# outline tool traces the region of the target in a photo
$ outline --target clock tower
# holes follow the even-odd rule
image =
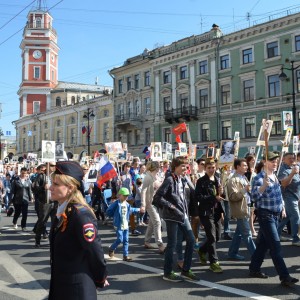
[[[29,11],[27,18],[27,22],[23,32],[23,37],[20,46],[22,53],[22,81],[18,92],[20,103],[20,117],[44,112],[51,108],[51,100],[50,91],[56,87],[58,78],[58,54],[59,48],[57,44],[57,35],[55,30],[52,26],[53,19],[47,10],[41,8],[41,1],[37,0],[37,9]]]

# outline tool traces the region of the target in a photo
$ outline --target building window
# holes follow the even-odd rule
[[[23,138],[23,152],[27,151],[26,150],[26,138]]]
[[[109,139],[109,123],[104,123],[103,126],[103,141],[106,141],[106,143]]]
[[[58,130],[56,135],[57,137],[56,142],[61,142],[61,132],[59,131]]]
[[[166,84],[171,83],[171,72],[169,69],[167,72],[166,70],[163,74],[163,83]]]
[[[140,115],[141,111],[140,106],[140,102],[141,101],[137,100],[135,102],[135,110],[136,116]]]
[[[109,117],[109,110],[105,109],[103,112],[103,116],[105,117]]]
[[[135,144],[137,145],[141,144],[140,137],[140,130],[135,130]]]
[[[207,108],[208,106],[208,89],[206,88],[204,89],[200,89],[199,91],[200,107],[201,108]]]
[[[40,102],[38,101],[33,101],[33,113],[36,114],[40,113]]]
[[[134,77],[134,83],[135,89],[139,89],[139,87],[140,75],[138,74],[137,73]]]
[[[75,124],[75,118],[76,117],[72,116],[70,118],[70,124]]]
[[[170,96],[165,97],[163,98],[164,106],[164,112],[170,111],[171,109],[171,100]]]
[[[279,96],[280,88],[279,76],[277,75],[271,75],[269,76],[268,77],[268,89],[269,97],[274,97]]]
[[[72,96],[71,99],[71,104],[74,105],[75,105],[76,102],[75,97],[76,96]]]
[[[181,94],[179,95],[181,108],[182,110],[182,112],[184,112],[188,110],[188,94],[186,93]]]
[[[150,71],[148,71],[144,73],[144,86],[150,86]]]
[[[252,49],[253,48],[248,48],[250,49],[246,49],[242,51],[243,59],[243,64],[248,64],[253,62]]]
[[[37,17],[39,18],[36,18],[36,28],[41,28],[42,26],[41,18]]]
[[[222,121],[222,139],[231,139],[232,131],[231,125],[231,121]]]
[[[200,125],[200,140],[203,142],[209,141],[209,125],[208,123],[204,123]]]
[[[48,122],[45,122],[44,125],[44,129],[48,129]]]
[[[224,55],[220,57],[220,60],[221,70],[228,69],[229,67],[229,54],[225,55]]]
[[[55,80],[54,75],[54,71],[52,69],[51,74],[51,80],[54,81]]]
[[[150,128],[145,128],[145,144],[148,145],[149,145],[151,141],[150,140]]]
[[[71,145],[75,145],[76,143],[75,132],[75,128],[72,128],[70,132],[71,136],[71,142],[70,140],[71,144]]]
[[[224,85],[222,85],[221,88],[221,104],[224,105],[229,104],[231,103],[230,94],[230,85],[228,84]]]
[[[188,76],[187,71],[187,66],[183,66],[181,67],[180,68],[180,79],[185,79],[188,77],[187,74]]]
[[[117,140],[122,142],[123,137],[122,132],[118,132],[117,135]]]
[[[124,105],[125,104],[121,103],[119,104],[118,105],[118,115],[121,116],[124,114]]]
[[[144,99],[145,115],[150,115],[151,113],[151,104],[150,97],[148,97]]]
[[[300,51],[300,35],[296,36],[295,37],[295,50],[296,52]]]
[[[273,114],[275,115],[271,115],[270,114],[269,119],[273,121],[272,129],[271,131],[271,135],[281,135],[282,133],[282,127],[281,114]]]
[[[121,93],[123,92],[123,79],[119,79],[121,80],[118,80],[118,92]]]
[[[296,75],[297,90],[297,92],[300,92],[300,70],[297,70]]]
[[[34,124],[32,128],[35,133],[36,130],[36,124],[35,126]]]
[[[49,136],[48,133],[44,133],[44,140],[49,140]]]
[[[131,77],[127,77],[127,91],[128,91],[132,88],[132,84]]]
[[[36,136],[33,136],[33,143],[32,141],[33,145],[33,150],[36,150]]]
[[[252,79],[247,80],[243,81],[243,91],[244,101],[249,101],[254,100],[254,80]]]
[[[278,56],[279,54],[278,42],[276,40],[275,42],[267,43],[267,58],[270,58]]]
[[[62,103],[61,102],[61,97],[56,97],[56,106],[59,107],[60,107]]]
[[[163,131],[163,140],[164,142],[171,143],[171,129],[169,128],[164,128]]]
[[[127,111],[129,119],[131,116],[132,118],[133,110],[133,106],[131,101],[130,100],[127,104]]]
[[[244,119],[245,131],[245,138],[250,138],[255,136],[255,118],[253,117],[249,117]]]
[[[39,79],[40,77],[40,67],[34,67],[34,79]]]
[[[208,64],[207,60],[203,60],[205,61],[200,61],[199,64],[199,75],[206,74],[208,73]]]
[[[56,122],[56,124],[57,126],[61,126],[61,120],[59,118]]]

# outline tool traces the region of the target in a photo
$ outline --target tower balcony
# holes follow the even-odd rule
[[[173,109],[168,110],[164,112],[164,115],[165,121],[171,124],[174,122],[178,123],[184,121],[198,120],[198,108],[195,106],[190,105],[190,106]]]

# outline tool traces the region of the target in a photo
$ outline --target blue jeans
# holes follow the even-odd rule
[[[115,241],[110,247],[110,251],[111,250],[115,251],[119,244],[123,243],[123,256],[128,256],[129,240],[129,230],[127,229],[125,230],[116,230],[117,239]]]
[[[240,248],[240,244],[242,240],[244,241],[248,250],[251,255],[251,257],[254,252],[256,247],[254,242],[252,238],[249,221],[249,217],[243,217],[245,218],[237,219],[237,223],[235,233],[234,233],[230,247],[229,246],[228,256],[233,257],[238,254],[239,248]]]
[[[230,208],[229,201],[223,201],[224,206],[225,210],[224,215],[224,233],[229,233],[230,231],[230,223],[229,225],[230,217]]]
[[[278,231],[279,235],[281,235],[281,233],[286,224],[290,221],[291,227],[291,233],[293,240],[293,242],[297,242],[300,240],[298,236],[298,227],[300,223],[299,208],[298,201],[287,199],[285,201],[285,206],[287,217],[282,219],[280,223],[279,222]]]
[[[191,267],[193,253],[195,240],[191,227],[189,220],[186,218],[183,223],[178,223],[174,221],[170,221],[166,220],[167,234],[167,244],[165,253],[164,268],[164,275],[167,276],[172,272],[173,268],[173,253],[176,247],[177,243],[177,230],[181,230],[183,234],[183,237],[186,241],[186,245],[184,257],[183,271],[189,271]]]
[[[259,208],[257,212],[258,221],[260,226],[257,242],[256,249],[252,256],[250,266],[249,265],[250,272],[259,272],[264,259],[266,253],[269,248],[270,250],[270,254],[274,265],[281,281],[289,276],[289,273],[281,253],[281,247],[280,240],[277,229],[278,227],[278,220],[281,214],[277,213],[274,213],[268,210]]]
[[[4,202],[6,210],[8,210],[10,201],[11,201],[11,193],[6,192],[5,196],[4,197]]]

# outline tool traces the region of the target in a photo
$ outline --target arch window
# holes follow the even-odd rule
[[[59,118],[56,122],[56,124],[57,126],[61,126],[61,120]]]
[[[59,106],[61,106],[61,97],[57,97],[56,100],[56,104],[57,108]]]

